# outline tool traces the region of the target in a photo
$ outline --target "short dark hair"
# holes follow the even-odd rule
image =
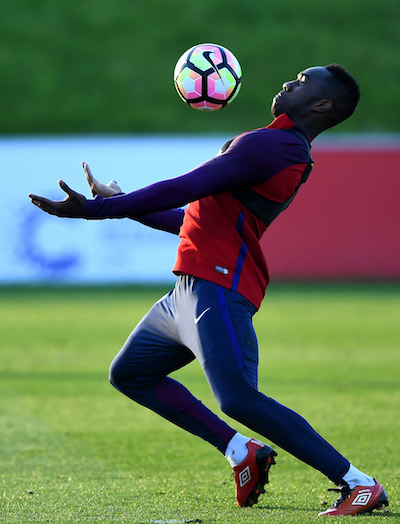
[[[333,100],[336,123],[339,123],[348,118],[352,115],[360,99],[360,89],[358,84],[352,75],[340,64],[331,64],[324,67],[330,72],[332,78],[333,96]]]

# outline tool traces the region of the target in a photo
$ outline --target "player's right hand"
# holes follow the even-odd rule
[[[99,195],[104,197],[108,197],[113,196],[117,194],[121,194],[123,192],[115,180],[110,181],[107,185],[100,182],[94,177],[88,164],[82,161],[82,166],[84,170],[89,187],[93,196]]]
[[[86,202],[86,198],[80,194],[71,189],[64,181],[60,180],[59,183],[60,188],[66,193],[65,199],[61,201],[55,201],[39,196],[32,194],[28,195],[32,203],[47,213],[60,217],[79,218],[85,218]]]

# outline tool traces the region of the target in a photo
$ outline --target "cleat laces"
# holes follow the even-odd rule
[[[341,485],[337,488],[330,488],[326,491],[331,492],[335,492],[340,493],[340,494],[336,501],[332,504],[331,508],[338,508],[345,500],[351,496],[351,489],[347,483],[346,483],[342,485]]]

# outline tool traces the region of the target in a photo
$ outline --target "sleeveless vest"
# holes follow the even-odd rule
[[[304,171],[298,186],[292,195],[288,199],[283,202],[276,202],[261,195],[252,189],[249,188],[233,193],[234,197],[262,222],[268,226],[277,218],[279,214],[287,208],[296,195],[300,187],[300,185],[306,182],[310,174],[314,164],[314,162],[311,156],[310,145],[305,136],[300,132],[296,130],[286,129],[281,130],[292,134],[301,139],[307,149],[308,157],[307,165]],[[222,146],[220,153],[225,152],[231,144],[234,139],[231,139]]]

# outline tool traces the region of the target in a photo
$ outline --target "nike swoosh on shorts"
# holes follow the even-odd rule
[[[195,324],[199,324],[198,323],[203,316],[212,308],[210,307],[209,307],[203,311],[199,316],[194,319]]]

